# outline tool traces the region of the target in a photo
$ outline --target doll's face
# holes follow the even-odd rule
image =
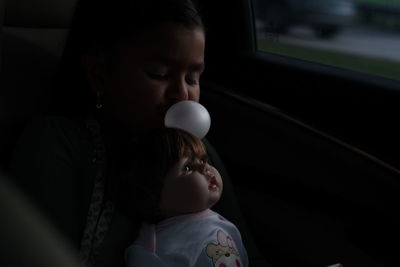
[[[222,193],[223,185],[221,177],[219,173],[214,167],[199,159],[190,160],[188,157],[182,157],[169,171],[165,179],[161,195],[161,199],[160,208],[162,213],[167,217],[188,213],[201,211],[211,207],[220,199]]]

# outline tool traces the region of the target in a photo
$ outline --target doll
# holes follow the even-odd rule
[[[127,167],[123,171],[121,187],[123,208],[124,212],[131,218],[141,225],[136,240],[126,249],[125,258],[128,267],[139,266],[202,266],[235,267],[248,266],[247,253],[242,243],[241,236],[236,226],[210,208],[219,201],[223,190],[223,183],[219,172],[208,162],[206,150],[201,140],[186,131],[172,128],[165,128],[150,131],[135,139],[130,145],[129,151],[124,160]]]

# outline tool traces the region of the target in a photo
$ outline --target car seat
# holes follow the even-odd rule
[[[66,0],[55,1],[49,0],[3,0],[4,12],[1,43],[2,48],[1,61],[0,121],[1,128],[0,137],[0,168],[7,170],[11,151],[17,139],[19,132],[27,120],[42,112],[45,102],[49,100],[46,93],[49,88],[63,50],[64,44],[67,34],[70,21],[74,10],[75,0],[70,1]]]
[[[29,0],[0,0],[0,7],[0,211],[3,218],[0,223],[0,261],[2,265],[11,267],[18,266],[55,266],[76,267],[81,265],[75,252],[58,232],[41,213],[12,182],[12,179],[7,178],[8,166],[14,144],[17,140],[19,133],[27,120],[41,113],[44,102],[47,101],[45,91],[48,89],[62,51],[75,1]]]
[[[51,267],[55,266],[64,267],[77,267],[81,265],[76,253],[72,247],[49,222],[41,213],[7,178],[0,174],[0,211],[2,215],[2,219],[0,223],[0,261],[2,266],[13,267],[23,267],[34,266]]]

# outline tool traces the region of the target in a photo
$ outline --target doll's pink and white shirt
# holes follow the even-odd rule
[[[203,267],[207,266],[226,267],[248,267],[248,262],[247,253],[242,243],[241,236],[236,226],[218,214],[208,209],[201,212],[173,217],[165,220],[155,225],[144,225],[141,230],[139,236],[135,242],[125,250],[125,259],[128,267],[144,266],[149,267],[155,266],[160,267],[168,266],[181,267]]]

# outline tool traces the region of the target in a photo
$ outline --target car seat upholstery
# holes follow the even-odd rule
[[[0,261],[2,266],[16,267],[31,266],[41,266],[46,267],[55,266],[76,267],[80,265],[77,255],[61,235],[31,202],[12,182],[7,176],[8,165],[14,145],[22,128],[27,120],[41,113],[43,104],[46,100],[45,91],[48,89],[62,51],[75,1],[27,0],[0,0],[0,212],[3,218],[0,222]]]
[[[31,266],[52,267],[56,266],[63,267],[77,267],[81,266],[80,262],[74,250],[65,239],[47,220],[36,207],[34,207],[18,189],[5,177],[0,172],[0,211],[2,215],[2,219],[0,222],[0,258],[1,266],[14,267],[26,267]]]
[[[4,1],[0,1],[0,74],[1,72],[1,62],[2,42],[3,38],[2,36],[2,32],[4,17],[4,10],[5,4],[4,6]]]
[[[49,88],[57,68],[58,62],[61,56],[72,16],[76,0],[63,0],[59,1],[45,0],[3,0],[4,13],[1,43],[2,48],[0,69],[1,73],[0,110],[0,168],[6,170],[12,149],[17,139],[19,132],[27,120],[43,111],[44,103],[48,101],[46,92]]]

